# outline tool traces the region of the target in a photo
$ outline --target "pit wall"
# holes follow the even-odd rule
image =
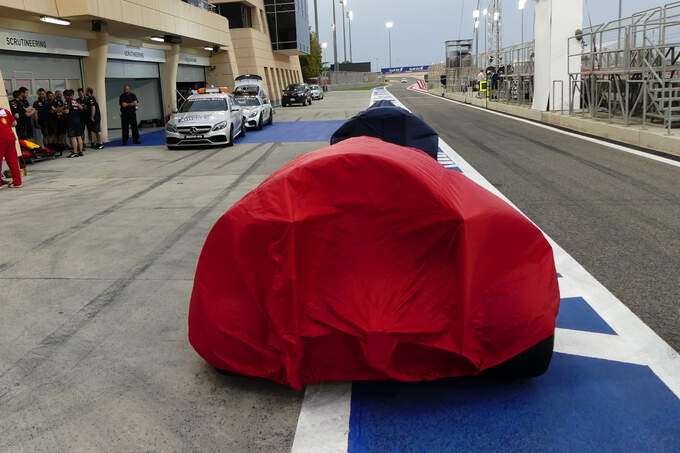
[[[451,93],[446,93],[445,98],[471,105],[562,128],[622,143],[662,152],[680,157],[680,132],[669,136],[663,127],[648,127],[644,129],[638,126],[625,126],[577,116],[571,116],[566,112],[549,112],[536,110],[528,107],[498,102],[491,102],[473,96]],[[430,90],[431,94],[441,96],[441,90]]]

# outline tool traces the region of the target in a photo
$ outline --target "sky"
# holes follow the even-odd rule
[[[376,64],[382,67],[388,67],[388,35],[384,22],[391,21],[395,24],[391,32],[392,54],[392,66],[422,65],[444,61],[444,41],[456,39],[471,39],[473,35],[472,11],[476,8],[477,0],[348,0],[347,10],[352,10],[354,15],[352,26],[352,61],[371,61],[375,70]],[[518,0],[503,0],[502,45],[506,46],[521,42],[521,32],[522,12],[517,9]],[[584,26],[605,22],[617,18],[619,0],[584,0]],[[323,60],[333,62],[332,0],[317,0],[319,19],[320,41],[329,43]],[[638,11],[670,3],[671,0],[622,0],[623,17]],[[534,1],[528,0],[524,12],[524,41],[532,40]],[[339,0],[335,0],[337,5],[336,14],[338,26],[338,60],[343,62],[344,50],[341,16],[342,10]],[[314,0],[309,0],[309,24],[314,29]],[[348,61],[350,56],[349,31],[347,31],[346,47]],[[480,0],[481,10],[487,5],[487,0]],[[482,49],[482,37],[480,33],[480,49]]]

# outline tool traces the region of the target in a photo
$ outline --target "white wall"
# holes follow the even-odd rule
[[[551,110],[568,109],[568,92],[569,78],[567,64],[567,55],[577,51],[575,40],[571,40],[572,49],[568,50],[568,38],[574,35],[575,31],[582,28],[583,0],[536,0],[535,11],[535,54],[534,95],[532,108],[543,111],[547,110],[549,105]],[[564,105],[562,105],[561,89],[558,83],[555,87],[555,99],[552,99],[552,85],[555,80],[562,81],[564,88]],[[572,58],[572,71],[578,70]]]

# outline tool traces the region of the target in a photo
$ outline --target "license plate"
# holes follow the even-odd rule
[[[291,97],[290,100],[293,101],[297,99],[295,97]]]
[[[185,138],[188,139],[203,139],[204,137],[204,135],[186,135]]]

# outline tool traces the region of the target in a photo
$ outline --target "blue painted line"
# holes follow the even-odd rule
[[[332,135],[345,121],[341,120],[327,120],[324,121],[275,122],[272,126],[266,126],[262,131],[248,131],[245,138],[240,141],[240,143],[274,143],[278,142],[282,143],[291,142],[329,142]]]
[[[534,379],[508,382],[492,382],[473,379],[450,379],[422,383],[372,382],[357,382],[353,383],[348,453],[396,452],[485,452],[489,451],[594,452],[641,451],[680,452],[680,400],[645,366],[555,353],[550,368],[544,375]]]
[[[128,141],[128,146],[152,146],[165,145],[165,130],[163,129],[154,131],[140,134],[140,140],[141,144],[137,145],[131,145],[131,137]],[[106,146],[114,147],[118,146],[122,146],[122,139],[117,139],[105,143]]]
[[[570,298],[562,298],[560,302],[560,310],[557,319],[557,327],[599,333],[616,335],[616,333],[593,309],[582,297],[572,297]]]

